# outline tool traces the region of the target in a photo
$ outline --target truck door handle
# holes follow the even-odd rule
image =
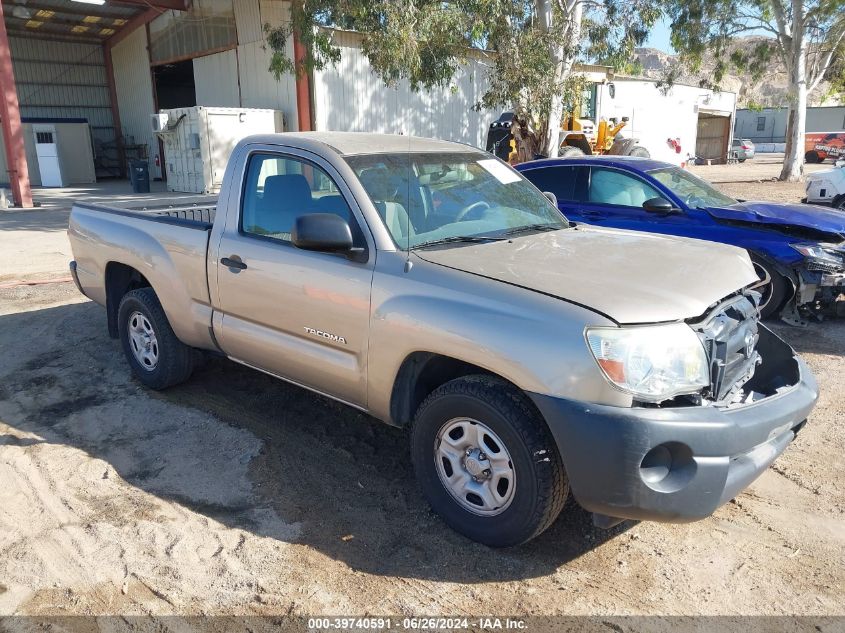
[[[225,257],[220,260],[221,264],[231,269],[243,270],[247,268],[247,264],[241,260],[237,255],[234,255],[230,257]]]

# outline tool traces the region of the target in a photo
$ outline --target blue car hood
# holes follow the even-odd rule
[[[832,238],[845,235],[845,212],[816,205],[748,201],[750,202],[741,202],[725,207],[712,207],[705,209],[712,217],[721,220],[782,227],[783,231],[787,233],[809,229],[814,232],[830,233]],[[841,241],[841,237],[835,241]]]

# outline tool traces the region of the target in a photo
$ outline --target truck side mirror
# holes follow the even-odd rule
[[[308,213],[297,217],[291,232],[291,240],[294,246],[303,250],[326,252],[342,252],[351,253],[353,249],[353,240],[349,224],[338,215],[331,213]]]
[[[661,197],[657,197],[646,200],[642,205],[642,206],[647,212],[664,215],[668,215],[680,210],[671,203],[671,202]]]

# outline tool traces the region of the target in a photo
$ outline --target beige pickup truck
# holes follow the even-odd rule
[[[212,352],[344,402],[390,424],[410,428],[410,460],[427,500],[449,525],[473,539],[495,546],[517,545],[537,535],[555,520],[570,493],[604,527],[626,518],[684,522],[704,517],[739,493],[783,451],[804,424],[817,398],[817,386],[808,368],[787,345],[758,321],[755,271],[745,251],[720,244],[570,224],[543,193],[495,157],[460,144],[398,136],[343,133],[302,133],[249,137],[234,148],[216,206],[137,211],[85,204],[74,205],[68,229],[74,255],[71,269],[81,292],[106,307],[109,333],[120,341],[133,374],[144,384],[159,390],[188,379],[199,352]]]

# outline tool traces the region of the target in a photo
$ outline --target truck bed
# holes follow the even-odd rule
[[[203,230],[208,230],[212,227],[216,211],[217,202],[216,198],[209,198],[207,202],[200,202],[188,204],[173,204],[137,207],[121,207],[92,203],[78,202],[73,205],[77,208],[146,219],[158,222]]]
[[[210,337],[211,309],[206,267],[207,246],[216,212],[216,199],[208,198],[188,204],[168,204],[133,208],[82,202],[74,204],[70,216],[68,233],[75,258],[75,272],[81,291],[94,301],[111,308],[110,318],[114,318],[115,297],[109,298],[109,280],[119,278],[130,279],[133,273],[153,286],[176,335],[185,343],[199,348],[214,348]]]

